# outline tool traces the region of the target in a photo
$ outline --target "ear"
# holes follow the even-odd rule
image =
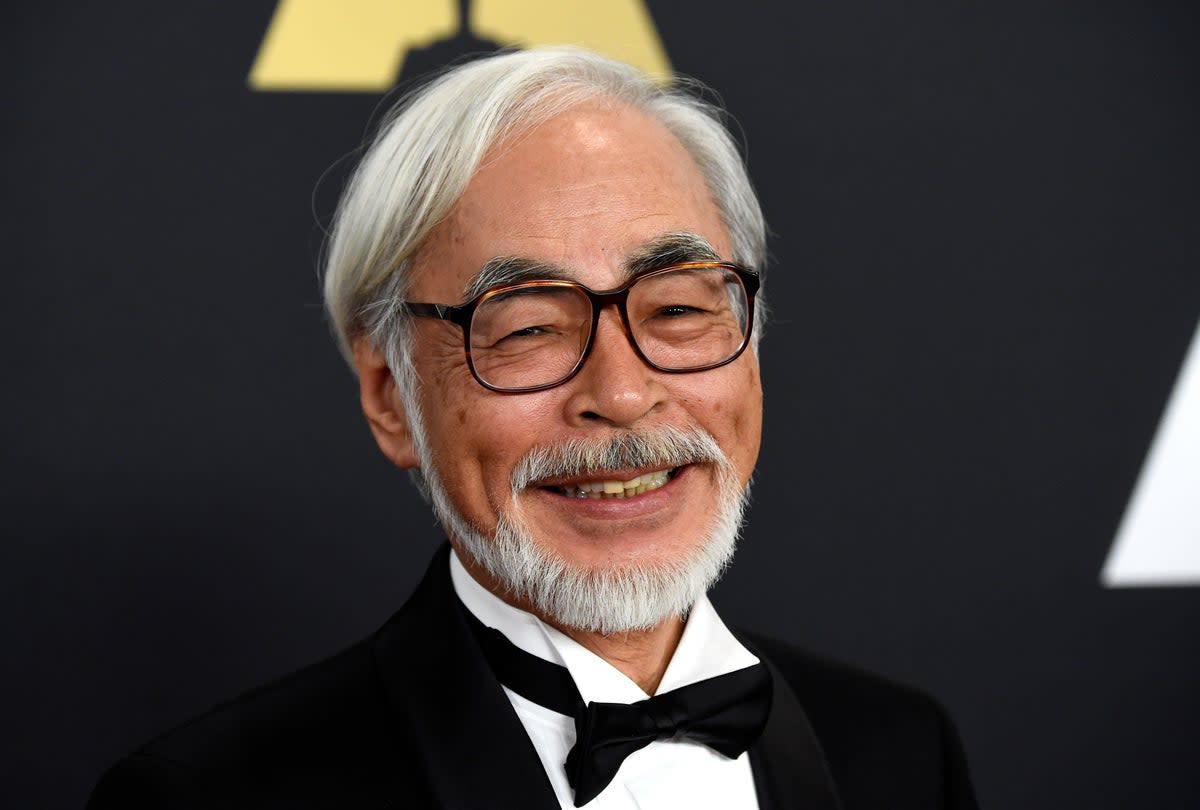
[[[420,466],[403,402],[392,374],[382,353],[368,340],[360,338],[353,342],[354,360],[359,380],[361,405],[375,439],[383,454],[400,468],[408,469]]]

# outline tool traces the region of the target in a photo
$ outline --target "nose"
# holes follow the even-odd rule
[[[615,307],[609,306],[601,312],[593,339],[592,349],[583,367],[573,379],[566,384],[570,392],[565,404],[567,423],[580,427],[602,424],[613,427],[630,427],[664,406],[667,392],[659,378],[661,374],[650,367],[636,354]]]

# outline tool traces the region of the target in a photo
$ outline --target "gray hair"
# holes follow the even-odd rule
[[[631,66],[574,47],[551,47],[504,53],[458,66],[406,97],[387,115],[341,196],[325,251],[324,284],[325,305],[343,355],[353,364],[352,341],[365,336],[384,354],[403,394],[416,383],[407,347],[406,323],[397,306],[407,291],[407,271],[422,242],[459,199],[487,153],[498,144],[526,132],[573,106],[595,99],[608,99],[635,107],[664,125],[686,147],[704,176],[730,236],[735,261],[763,271],[766,257],[765,222],[736,144],[723,123],[723,111],[701,98],[702,85],[682,80],[671,86],[660,86]]]

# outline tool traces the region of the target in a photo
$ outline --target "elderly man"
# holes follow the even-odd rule
[[[147,745],[108,773],[93,794],[93,807],[803,808],[970,808],[975,804],[954,730],[936,703],[919,694],[774,642],[728,630],[704,595],[731,559],[760,442],[762,395],[756,351],[765,250],[762,216],[739,155],[717,112],[684,90],[658,87],[627,66],[576,50],[552,49],[500,55],[455,68],[413,95],[384,124],[344,193],[327,253],[326,301],[336,332],[359,377],[362,407],[383,454],[412,474],[432,504],[449,540],[408,602],[379,632],[340,655],[219,708]]]

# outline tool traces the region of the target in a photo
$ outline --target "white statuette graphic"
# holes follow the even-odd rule
[[[1102,572],[1102,582],[1109,587],[1142,586],[1200,585],[1200,329],[1199,325],[1194,337]]]

